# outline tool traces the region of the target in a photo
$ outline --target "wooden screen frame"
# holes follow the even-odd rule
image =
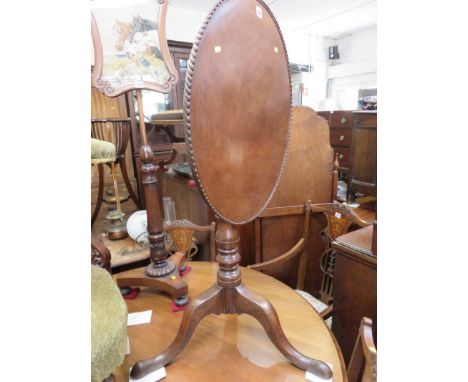
[[[154,82],[146,81],[142,81],[138,84],[135,83],[122,86],[116,89],[109,82],[101,80],[103,67],[103,47],[97,22],[91,11],[91,31],[94,50],[94,68],[91,79],[92,86],[108,96],[113,97],[132,90],[141,89],[147,89],[162,93],[169,93],[172,89],[172,85],[178,83],[178,74],[170,54],[166,37],[166,17],[168,4],[168,0],[156,0],[160,5],[160,9],[158,21],[158,33],[159,45],[163,60],[166,65],[170,75],[169,80],[162,85]]]

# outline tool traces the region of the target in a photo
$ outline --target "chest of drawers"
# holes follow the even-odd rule
[[[326,119],[329,124],[330,132],[330,144],[338,155],[340,167],[340,171],[347,173],[349,169],[351,149],[352,137],[353,115],[353,111],[336,111],[332,112],[324,111],[317,113],[325,119]]]
[[[347,195],[347,200],[354,200],[354,195],[357,191],[362,194],[376,196],[377,182],[377,111],[323,111],[317,113],[329,122],[330,143],[334,150],[338,155],[341,175],[340,178],[346,178],[348,186]]]

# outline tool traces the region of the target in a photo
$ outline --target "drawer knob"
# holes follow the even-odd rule
[[[339,138],[340,141],[343,141],[344,139],[344,135],[340,135]]]
[[[343,154],[339,154],[339,159],[343,159]]]
[[[346,121],[346,118],[344,117],[342,117],[341,122],[343,125]]]

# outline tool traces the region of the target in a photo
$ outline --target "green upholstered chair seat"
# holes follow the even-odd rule
[[[92,278],[91,289],[92,296],[91,303],[91,324],[92,328],[91,333],[91,360],[92,382],[101,382],[106,378],[123,362],[125,355],[127,340],[127,307],[116,284],[106,270],[92,265],[91,274]]]
[[[93,138],[91,138],[91,160],[92,164],[111,162],[115,161],[116,157],[116,148],[113,143]]]

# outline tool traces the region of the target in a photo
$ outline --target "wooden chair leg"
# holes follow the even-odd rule
[[[131,198],[137,207],[137,208],[141,209],[140,202],[135,193],[132,186],[130,181],[128,175],[125,163],[125,156],[119,163],[121,171],[122,176],[126,186],[129,193],[130,198]]]
[[[212,313],[219,314],[216,307],[223,305],[219,300],[223,298],[222,288],[215,284],[191,302],[184,312],[181,324],[174,340],[164,352],[152,358],[136,362],[133,367],[131,373],[132,378],[139,379],[171,362],[186,346],[199,322],[206,316]]]
[[[92,217],[91,221],[91,225],[92,227],[99,213],[101,205],[103,200],[104,182],[104,173],[103,164],[98,164],[99,183],[98,194],[96,203],[94,211]]]
[[[297,367],[310,372],[316,376],[326,380],[331,379],[333,374],[329,366],[324,362],[307,357],[294,348],[285,335],[281,327],[276,311],[268,300],[250,291],[242,284],[235,288],[237,293],[236,298],[236,309],[238,314],[243,313],[251,315],[260,322],[270,339],[280,352],[293,364]]]
[[[118,189],[117,180],[116,178],[115,163],[111,163],[111,171],[113,183],[115,199],[116,199],[116,208],[118,212],[122,212],[121,210],[120,197]]]

